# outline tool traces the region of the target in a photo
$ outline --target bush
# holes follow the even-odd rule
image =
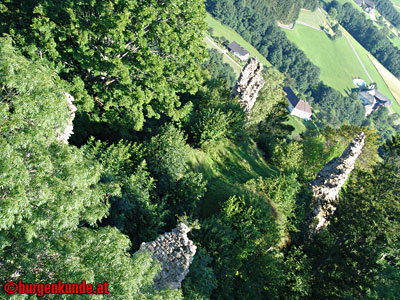
[[[194,141],[198,146],[202,146],[212,144],[217,142],[226,137],[228,132],[229,125],[228,116],[223,112],[219,109],[211,108],[204,108],[200,113],[195,124],[194,125],[192,130],[192,134]]]

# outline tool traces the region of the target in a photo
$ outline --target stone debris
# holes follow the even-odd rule
[[[192,241],[188,239],[187,234],[190,230],[188,226],[183,223],[179,223],[176,228],[171,231],[173,232],[167,232],[159,236],[155,241],[142,243],[139,250],[140,251],[146,250],[151,252],[153,257],[159,260],[162,265],[162,269],[156,277],[154,281],[154,284],[157,289],[162,289],[166,288],[171,289],[177,289],[181,288],[181,283],[189,272],[189,267],[193,260],[197,248]]]
[[[256,57],[251,57],[242,70],[239,79],[235,85],[232,92],[232,97],[238,96],[240,102],[243,109],[250,115],[252,109],[256,101],[259,92],[265,84],[262,74],[263,65],[260,63]]]
[[[357,159],[361,153],[365,142],[365,135],[362,131],[349,145],[345,150],[341,156],[333,159],[317,174],[316,179],[312,181],[311,186],[314,200],[313,203],[313,208],[310,219],[310,236],[311,236],[319,232],[329,224],[329,219],[333,214],[335,212],[340,190],[347,179],[350,173],[354,168]]]
[[[68,144],[68,140],[73,133],[73,121],[75,117],[75,113],[77,109],[75,105],[73,105],[74,98],[69,93],[65,93],[66,98],[70,114],[70,116],[67,121],[67,123],[62,133],[58,134],[57,139],[58,142],[61,142],[65,144]]]

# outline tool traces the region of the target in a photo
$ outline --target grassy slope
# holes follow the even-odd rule
[[[233,69],[237,76],[238,77],[239,77],[241,70],[238,66],[229,59],[227,57],[224,53],[223,56],[223,60],[224,62],[229,64]],[[204,38],[204,43],[206,44],[207,48],[215,49],[219,51],[219,53],[221,53],[218,48],[213,45],[208,39]]]
[[[295,139],[300,137],[300,134],[306,131],[306,127],[304,124],[305,121],[295,116],[290,115],[289,118],[289,120],[285,123],[292,126],[296,129],[292,132],[291,137]]]
[[[327,84],[344,93],[348,89],[355,88],[351,78],[358,76],[367,79],[367,76],[357,59],[347,41],[344,37],[340,38],[335,41],[333,41],[324,33],[297,23],[294,30],[284,30],[286,33],[288,38],[298,46],[307,56],[311,61],[321,69],[321,80]]]
[[[241,191],[241,185],[249,180],[260,176],[267,177],[277,172],[266,163],[253,141],[243,143],[236,145],[227,141],[215,147],[208,152],[203,151],[199,149],[192,149],[190,153],[190,166],[195,170],[202,172],[204,176],[208,181],[207,192],[204,198],[201,208],[201,215],[206,217],[218,212],[221,204],[231,196]]]
[[[344,3],[348,2],[352,4],[358,10],[363,13],[366,18],[372,20],[370,16],[363,11],[353,0],[336,0],[343,5]],[[396,47],[400,48],[400,37],[395,36],[394,38],[390,38],[388,35],[388,37]],[[400,6],[400,0],[391,0],[392,3],[397,5]],[[374,21],[374,25],[380,29],[382,29],[382,26],[378,24],[378,23]],[[379,18],[380,14],[375,8],[375,14],[377,18],[378,16]],[[399,34],[399,31],[395,28],[392,29],[394,30],[391,30],[398,34]],[[399,12],[400,10],[400,8],[396,7],[395,7]],[[331,1],[327,1],[325,2],[329,2]],[[388,22],[387,19],[386,22]]]
[[[359,55],[362,61],[370,74],[376,83],[377,83],[379,91],[389,98],[393,101],[395,101],[395,99],[386,83],[369,58],[368,55],[372,55],[348,33],[342,28],[342,29],[349,37],[352,43]]]
[[[325,33],[311,29],[300,24],[297,24],[294,30],[284,30],[291,41],[304,51],[311,61],[321,68],[321,79],[327,84],[343,92],[350,88],[354,88],[352,81],[352,77],[359,76],[368,82],[368,78],[354,54],[346,39],[343,37],[335,41],[330,40]],[[380,91],[394,101],[395,99],[382,77],[368,57],[369,52],[362,47],[347,31],[342,28],[343,33],[347,35],[360,57],[368,72],[377,84]],[[318,12],[315,13],[302,11],[299,20],[305,23],[318,27],[323,23],[324,15]],[[309,14],[314,14],[314,17]]]
[[[223,36],[231,42],[235,41],[241,45],[247,50],[249,51],[251,56],[255,56],[266,66],[271,66],[271,65],[264,56],[259,53],[253,46],[242,38],[239,34],[229,27],[223,24],[214,18],[207,12],[207,16],[205,20],[209,27],[214,29],[213,35],[219,37]]]

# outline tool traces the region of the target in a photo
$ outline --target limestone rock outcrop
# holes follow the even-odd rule
[[[350,173],[354,168],[357,159],[361,153],[365,142],[365,135],[362,131],[349,145],[345,150],[341,156],[333,159],[317,174],[316,179],[312,181],[311,186],[314,201],[311,215],[309,220],[310,222],[309,232],[311,237],[326,227],[329,223],[329,219],[333,214],[335,212],[341,188],[347,179]]]
[[[262,74],[263,65],[260,63],[256,57],[251,57],[242,70],[239,79],[235,85],[232,92],[232,97],[238,96],[240,102],[243,109],[250,115],[252,109],[256,101],[259,92],[265,84]]]
[[[67,103],[70,115],[70,116],[66,121],[66,125],[61,133],[59,133],[57,137],[57,141],[66,144],[68,143],[68,140],[73,133],[73,121],[75,117],[75,113],[77,109],[75,105],[73,105],[74,98],[69,93],[65,93]]]
[[[165,288],[172,289],[177,289],[181,287],[181,283],[188,273],[190,264],[192,263],[197,248],[192,241],[188,239],[187,234],[191,229],[183,223],[179,223],[176,228],[171,231],[173,232],[167,232],[160,236],[154,241],[141,244],[139,251],[146,250],[152,253],[153,258],[158,259],[162,265],[162,269],[156,277],[154,282],[156,289],[161,289]]]

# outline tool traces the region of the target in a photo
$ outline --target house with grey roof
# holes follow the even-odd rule
[[[288,110],[290,111],[290,114],[299,117],[303,119],[308,120],[310,119],[312,115],[312,111],[310,105],[305,101],[298,98],[290,87],[284,87],[283,89],[286,94],[287,98],[289,102]]]
[[[363,8],[366,13],[371,14],[372,14],[375,8],[375,3],[373,1],[369,0],[353,0],[357,3],[356,4]]]
[[[244,61],[248,59],[250,54],[249,53],[247,50],[237,43],[237,42],[234,41],[228,45],[228,49],[241,60]]]
[[[367,89],[363,89],[359,92],[359,96],[366,111],[366,116],[367,116],[380,107],[385,107],[389,108],[391,106],[392,102],[391,100],[387,98],[387,97],[377,90],[375,84],[370,84],[372,85],[367,86]]]

